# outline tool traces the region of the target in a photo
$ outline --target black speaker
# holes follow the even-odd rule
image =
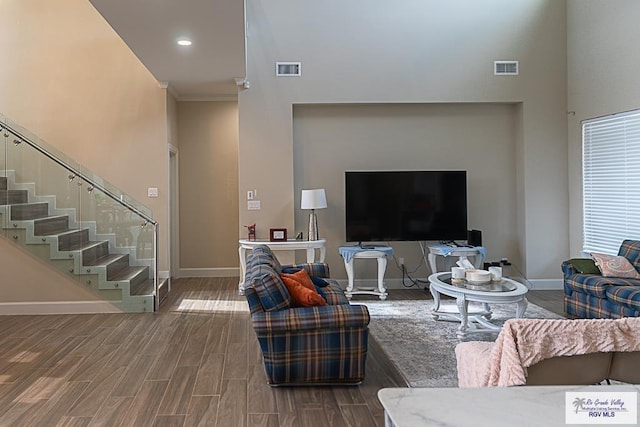
[[[482,232],[479,230],[468,230],[467,237],[467,241],[468,245],[476,247],[477,246],[482,246]]]

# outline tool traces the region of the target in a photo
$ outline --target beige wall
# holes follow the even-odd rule
[[[334,0],[313,3],[288,0],[259,0],[248,3],[248,77],[252,87],[239,93],[240,138],[239,157],[239,194],[256,188],[262,200],[262,211],[240,210],[240,224],[258,223],[258,237],[266,238],[269,226],[275,223],[293,230],[295,226],[294,194],[301,184],[295,181],[294,160],[294,106],[301,104],[392,104],[407,103],[430,104],[522,103],[517,109],[515,144],[515,171],[502,177],[505,182],[515,181],[519,190],[515,199],[507,203],[516,205],[517,242],[508,241],[509,236],[484,234],[485,242],[496,248],[520,247],[521,268],[530,279],[559,279],[559,264],[568,254],[568,237],[566,95],[566,6],[563,0],[530,0],[514,2],[509,0],[477,1],[408,0],[394,3],[393,8],[384,0],[345,2]],[[302,77],[275,78],[274,63],[281,60],[302,61]],[[520,60],[520,76],[497,77],[492,74],[493,60]],[[491,188],[481,188],[476,197],[490,201],[496,195]],[[377,167],[386,167],[385,159],[396,165],[394,158],[379,150]],[[340,148],[327,141],[327,151],[340,157]],[[498,230],[499,218],[484,224],[485,229]],[[406,128],[408,136],[419,132],[419,128]],[[324,230],[338,236],[340,230]]]
[[[633,0],[621,0],[611,3],[595,0],[568,0],[568,108],[570,112],[568,125],[569,133],[569,186],[571,229],[571,255],[576,256],[581,255],[582,243],[582,189],[581,122],[586,119],[640,108],[640,52],[636,43],[640,38],[640,27],[637,22],[640,15],[640,2]]]
[[[238,263],[237,249],[238,211],[238,107],[236,101],[214,101],[210,102],[178,102],[178,127],[180,174],[180,268],[182,276],[205,275],[236,275]]]
[[[160,270],[168,270],[167,239],[167,106],[166,93],[91,5],[86,0],[62,0],[54,2],[43,0],[7,0],[1,2],[0,55],[3,59],[0,69],[0,111],[7,116],[149,207],[160,224]],[[25,272],[35,265],[26,258],[23,262],[3,266],[3,274],[20,282]],[[45,274],[41,281],[41,292],[55,294],[61,278]],[[158,187],[160,197],[152,199],[147,198],[147,187]],[[33,296],[33,292],[25,290],[21,297],[28,302]],[[1,286],[14,286],[5,280]]]
[[[171,93],[167,93],[167,113],[168,135],[169,136],[168,143],[177,148],[179,146],[178,129],[178,103],[175,97]]]
[[[502,104],[372,104],[366,105],[303,105],[294,107],[294,158],[295,206],[299,206],[301,188],[326,188],[329,208],[318,211],[319,229],[328,242],[327,259],[331,266],[340,266],[342,261],[338,254],[338,248],[345,240],[344,170],[466,170],[468,182],[468,224],[470,229],[480,229],[488,238],[486,244],[489,258],[496,260],[506,256],[519,266],[516,197],[516,105]],[[418,268],[417,277],[426,277],[429,271],[422,259],[419,245],[415,242],[390,242],[397,257],[404,257],[407,267],[412,271]],[[307,212],[295,209],[295,231],[306,231]],[[400,269],[390,262],[387,277],[401,277]],[[346,278],[345,268],[333,268],[332,277]],[[369,268],[370,279],[376,277],[376,268]],[[367,272],[355,272],[359,278],[364,278]]]

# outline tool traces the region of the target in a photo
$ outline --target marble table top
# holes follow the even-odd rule
[[[637,425],[638,421],[637,413],[640,385],[598,385],[594,386],[531,386],[480,388],[387,388],[379,390],[378,396],[385,410],[386,425],[398,427],[435,426],[493,426],[491,427],[524,425],[541,426],[565,426],[567,408],[573,414],[575,404],[574,391],[580,394],[623,393],[621,396],[633,399],[635,392],[635,422],[631,425]],[[599,419],[589,421],[602,421],[597,424],[611,424],[614,416],[610,410],[607,414],[601,414]],[[581,411],[581,416],[589,415]]]

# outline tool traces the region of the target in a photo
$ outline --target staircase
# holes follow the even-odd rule
[[[117,243],[117,232],[105,233],[98,221],[77,221],[77,208],[56,208],[56,196],[37,196],[34,183],[15,183],[15,171],[0,171],[0,215],[5,235],[39,258],[46,258],[57,268],[95,291],[106,301],[127,312],[154,312],[167,295],[169,287],[167,279],[159,283],[157,295],[152,271],[155,253],[149,246],[154,243],[152,238],[145,241],[141,236],[148,235],[152,237],[152,224],[140,218],[133,222],[135,215],[126,223],[117,225],[131,236],[131,230],[138,233],[137,245],[128,247]],[[151,258],[142,258],[145,252],[151,254]]]

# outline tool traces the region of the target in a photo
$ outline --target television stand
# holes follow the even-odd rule
[[[443,256],[447,262],[448,260],[446,271],[450,268],[451,263],[447,257],[452,256],[457,256],[459,260],[466,259],[469,257],[473,257],[474,264],[475,268],[480,269],[482,268],[486,251],[484,247],[476,247],[450,246],[440,244],[442,245],[430,245],[429,248],[428,261],[432,274],[438,272],[437,267],[437,256]]]
[[[357,246],[363,250],[373,250],[377,247],[374,245],[363,245],[361,241]]]
[[[343,258],[348,278],[348,285],[345,294],[349,300],[356,294],[362,294],[377,295],[381,300],[385,300],[388,294],[384,285],[384,275],[386,270],[387,258],[393,256],[393,248],[386,246],[370,246],[370,250],[368,246],[360,246],[341,246],[338,251]],[[376,259],[378,264],[378,276],[377,281],[378,289],[373,288],[354,288],[354,271],[353,264],[355,259]]]

